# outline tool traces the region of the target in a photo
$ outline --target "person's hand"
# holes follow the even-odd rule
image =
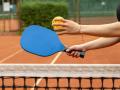
[[[66,50],[67,54],[67,55],[78,58],[79,56],[80,58],[80,51],[85,51],[87,50],[83,47],[85,46],[79,45],[74,45],[70,47]]]
[[[60,26],[64,28],[62,28],[58,29],[60,28],[56,29],[56,30],[60,31],[58,30],[62,30],[63,31],[57,33],[60,34],[76,34],[80,33],[80,25],[77,23],[71,20],[62,19],[60,20],[64,23],[56,23],[58,24],[55,23],[51,25],[56,26]],[[60,19],[55,19],[56,21]]]

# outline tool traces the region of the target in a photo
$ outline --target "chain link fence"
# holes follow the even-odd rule
[[[22,11],[18,11],[21,9],[19,9],[20,7],[20,3],[38,2],[42,2],[47,3],[45,2],[57,3],[61,3],[67,5],[69,14],[69,18],[73,19],[74,20],[79,23],[80,21],[80,17],[103,17],[116,16],[116,9],[118,5],[119,3],[120,5],[120,0],[33,0],[35,1],[31,0],[0,0],[0,32],[3,32],[16,31],[20,30],[20,26],[19,13],[22,13]]]
[[[19,2],[21,1],[17,0],[0,0],[0,32],[15,32],[19,30],[20,28],[19,17],[19,13],[18,15],[19,11]]]

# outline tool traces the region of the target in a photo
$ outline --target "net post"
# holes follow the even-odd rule
[[[16,15],[18,22],[18,30],[20,30],[21,32],[22,23],[20,19],[20,14],[22,13],[20,7],[21,9],[21,5],[23,2],[23,0],[17,0],[16,4],[17,6],[17,10],[16,8],[17,12],[16,10]]]
[[[80,24],[80,0],[76,0],[76,22]]]

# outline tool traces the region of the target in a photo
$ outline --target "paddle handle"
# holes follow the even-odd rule
[[[87,52],[80,50],[82,51],[79,51],[81,59],[82,58],[86,57],[85,56],[85,53]],[[66,48],[64,51],[66,52]]]
[[[80,51],[80,57],[83,58],[85,57],[85,51]]]

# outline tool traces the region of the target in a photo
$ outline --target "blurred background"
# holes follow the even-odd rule
[[[98,25],[100,23],[105,23],[113,21],[115,21],[116,17],[116,9],[120,1],[120,0],[0,0],[0,32],[21,32],[24,27],[30,24],[38,24],[51,28],[51,20],[56,16],[62,16],[65,18],[73,19],[74,20],[79,23],[92,24],[92,23],[96,24],[97,21]]]

